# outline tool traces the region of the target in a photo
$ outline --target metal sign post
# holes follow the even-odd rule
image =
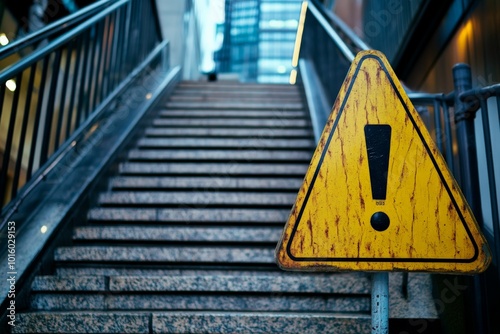
[[[371,301],[371,312],[372,330],[372,334],[388,334],[389,328],[388,324],[389,314],[389,298],[388,279],[388,275],[387,271],[382,273],[374,273],[373,276],[372,290]]]

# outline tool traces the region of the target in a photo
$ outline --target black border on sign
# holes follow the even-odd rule
[[[452,193],[451,190],[438,166],[434,156],[427,142],[425,141],[421,132],[395,84],[384,63],[377,55],[364,55],[360,60],[350,83],[336,119],[331,130],[312,179],[297,218],[286,247],[287,254],[293,260],[299,262],[405,262],[428,263],[472,263],[479,257],[479,250],[478,246]],[[430,158],[434,165],[445,188],[448,193],[464,227],[474,247],[474,255],[471,259],[437,258],[438,259],[430,258],[423,259],[409,258],[372,258],[360,257],[356,258],[308,257],[295,257],[291,252],[291,243],[293,240],[309,197],[324,159],[325,155],[344,109],[346,103],[351,91],[352,87],[355,82],[362,63],[366,58],[372,58],[377,60],[386,74],[391,84],[421,140],[425,147]]]

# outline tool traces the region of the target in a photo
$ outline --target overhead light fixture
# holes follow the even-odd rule
[[[0,33],[0,44],[1,46],[5,46],[11,42],[9,40],[5,33]]]
[[[16,83],[14,79],[9,79],[5,84],[8,90],[11,90],[9,91],[13,92],[15,91],[17,87]]]

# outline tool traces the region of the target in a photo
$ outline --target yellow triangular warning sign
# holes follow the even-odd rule
[[[365,51],[357,55],[343,84],[310,165],[276,251],[277,262],[282,269],[298,270],[427,271],[472,273],[485,271],[491,259],[489,248],[468,205],[437,148],[384,56],[377,51]]]

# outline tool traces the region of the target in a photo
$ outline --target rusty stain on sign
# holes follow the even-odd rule
[[[471,211],[444,160],[384,56],[377,51],[363,51],[356,56],[338,96],[315,153],[276,251],[277,262],[282,269],[299,270],[425,271],[475,273],[485,271],[491,260],[490,250]]]

